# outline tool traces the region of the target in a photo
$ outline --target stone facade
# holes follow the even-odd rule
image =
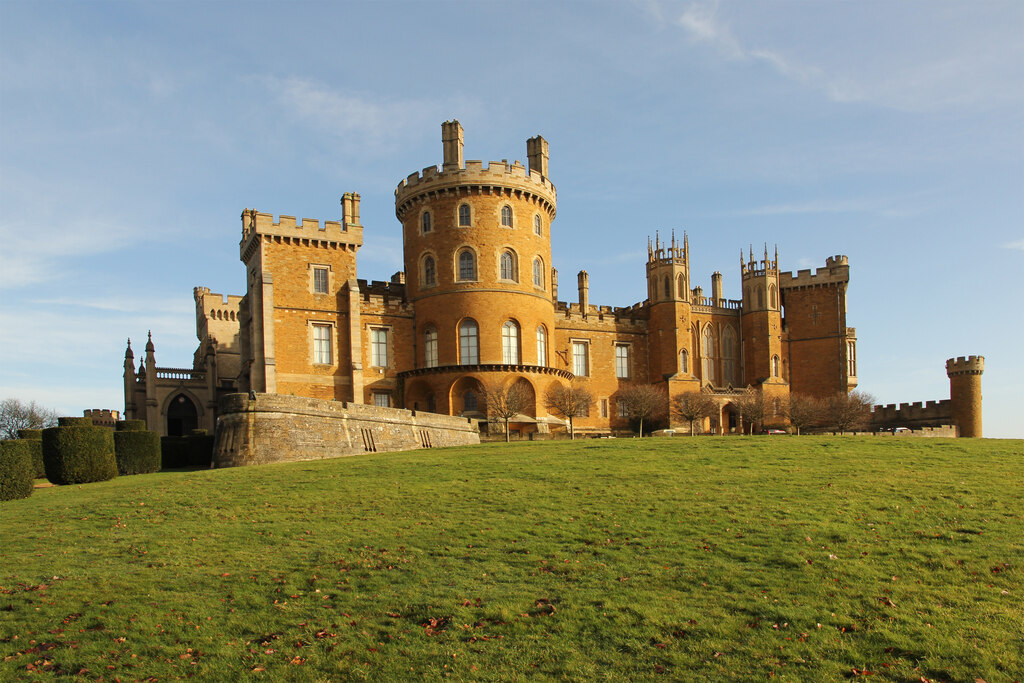
[[[748,386],[763,393],[775,407],[792,392],[822,397],[856,388],[856,329],[847,326],[846,295],[851,270],[846,256],[830,256],[817,271],[780,271],[778,252],[739,255],[740,298],[726,299],[721,272],[712,274],[710,296],[692,283],[688,237],[648,240],[646,300],[619,309],[590,303],[588,273],[577,273],[577,301],[560,301],[551,245],[558,195],[548,175],[549,146],[540,135],[527,140],[527,162],[464,160],[464,131],[456,120],[442,124],[443,162],[407,176],[395,190],[395,212],[404,233],[404,265],[388,282],[357,279],[356,255],[363,242],[359,194],[343,194],[341,221],[318,221],[243,210],[240,258],[246,269],[246,295],[225,297],[196,288],[198,348],[191,369],[157,368],[149,339],[146,359],[136,372],[130,344],[125,361],[126,417],[145,417],[150,428],[165,434],[189,426],[214,429],[220,399],[231,392],[291,395],[454,416],[485,418],[484,389],[518,382],[532,399],[510,427],[523,435],[561,429],[564,422],[545,408],[544,395],[553,384],[584,381],[597,399],[588,414],[574,420],[579,432],[606,433],[629,428],[618,399],[622,389],[639,382],[660,385],[670,397],[693,390],[713,394],[720,409],[702,425],[705,431],[728,433],[742,429],[735,401]],[[981,421],[979,409],[958,414],[961,419]],[[967,393],[975,387],[969,372],[960,383]],[[784,421],[775,413],[767,421]]]

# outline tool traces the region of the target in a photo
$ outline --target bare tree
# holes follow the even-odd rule
[[[504,422],[506,442],[510,441],[509,424],[510,419],[521,413],[528,407],[531,396],[531,392],[520,382],[515,382],[508,384],[495,382],[484,386],[483,392],[486,403],[487,411]]]
[[[823,408],[821,400],[812,396],[801,394],[792,394],[782,404],[782,412],[796,431],[797,436],[804,429],[819,424],[822,418]]]
[[[18,399],[8,398],[0,402],[0,439],[17,439],[19,429],[40,429],[57,425],[58,414],[54,411],[38,405],[35,401],[23,402]]]
[[[617,400],[623,404],[626,412],[630,418],[639,421],[639,434],[642,439],[644,420],[656,419],[665,415],[668,409],[668,396],[665,390],[649,384],[634,384],[619,391]]]
[[[574,418],[588,414],[590,408],[594,402],[593,394],[585,384],[575,380],[568,385],[554,384],[549,387],[545,394],[545,405],[547,409],[555,412],[568,420],[571,440],[575,438],[574,429]]]
[[[870,421],[870,410],[875,401],[874,396],[857,390],[848,393],[840,391],[826,400],[824,412],[824,421],[827,426],[842,434],[848,431],[854,431],[867,426]]]
[[[679,418],[689,421],[690,429],[690,436],[694,435],[694,425],[696,421],[712,415],[718,406],[711,396],[699,391],[689,391],[677,395],[672,402],[672,410]]]
[[[753,388],[748,387],[739,398],[734,401],[740,411],[741,423],[745,423],[749,424],[748,434],[752,434],[755,422],[759,424],[763,423],[767,412],[767,403],[763,393]]]

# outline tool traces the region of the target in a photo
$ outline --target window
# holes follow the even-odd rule
[[[615,357],[616,377],[620,379],[629,379],[631,375],[630,346],[625,344],[617,344],[615,347]]]
[[[666,299],[670,299],[672,295],[671,287],[671,283],[669,277],[665,276],[663,281],[664,289],[664,296]]]
[[[380,407],[391,407],[391,397],[389,393],[377,392],[373,392],[373,405]]]
[[[513,225],[512,208],[508,205],[504,205],[501,209],[501,224],[503,227],[507,227],[511,228]]]
[[[470,390],[465,392],[463,398],[464,408],[464,412],[474,411],[478,411],[478,398],[476,392]]]
[[[536,329],[537,353],[537,364],[540,366],[547,366],[547,350],[546,331],[545,327],[542,325]]]
[[[519,326],[513,321],[506,321],[502,327],[502,362],[506,364],[519,364]]]
[[[589,344],[584,341],[572,342],[573,373],[578,376],[589,376],[589,357],[588,359]]]
[[[460,363],[463,365],[475,365],[479,363],[479,349],[478,328],[477,323],[473,320],[464,320],[459,327],[460,357]]]
[[[500,279],[516,281],[517,277],[516,260],[513,252],[506,250],[500,255]]]
[[[771,361],[771,377],[779,377],[779,369],[780,361],[779,356],[773,354]]]
[[[684,276],[680,273],[677,277],[677,298],[686,300],[686,290]]]
[[[464,281],[471,281],[476,280],[476,270],[474,253],[471,250],[467,249],[460,253],[458,258],[459,272],[459,280]]]
[[[854,341],[847,341],[847,348],[848,376],[853,377],[857,376],[856,365],[856,349]]]
[[[704,384],[709,384],[717,385],[714,371],[715,367],[714,340],[714,335],[711,325],[706,325],[702,335],[702,346],[701,350],[702,358],[702,379]]]
[[[371,328],[371,366],[376,367],[387,367],[388,363],[388,331],[384,328]]]
[[[542,259],[538,257],[533,260],[533,283],[535,287],[544,288],[544,265]]]
[[[682,349],[679,353],[679,372],[685,374],[689,374],[688,353],[686,349]]]
[[[777,294],[776,289],[774,285],[770,285],[768,289],[769,295],[769,304],[772,309],[777,309]]]
[[[600,417],[604,418],[608,418],[608,399],[601,398],[599,402]]]
[[[469,204],[461,204],[458,209],[458,225],[461,227],[469,227],[471,224],[471,217]]]
[[[325,294],[329,292],[329,268],[322,266],[314,266],[312,270],[313,274],[313,292],[317,294]]]
[[[758,309],[764,308],[764,290],[762,286],[758,286],[756,292],[756,304]]]
[[[431,327],[425,330],[424,335],[424,355],[425,367],[437,367],[438,361],[437,332],[435,328]]]
[[[541,218],[539,214],[535,214],[534,219],[534,231],[536,235],[542,235],[542,225]]]
[[[722,336],[722,360],[723,384],[731,385],[735,386],[736,382],[735,375],[735,334],[732,327],[725,327]]]
[[[332,365],[331,338],[331,326],[326,324],[313,324],[313,361],[315,364]]]
[[[434,258],[428,255],[423,259],[423,282],[424,286],[432,286],[436,285],[436,266]]]
[[[431,215],[429,211],[425,211],[422,215],[421,220],[422,233],[427,233],[431,232],[432,228],[431,221]]]
[[[622,418],[629,418],[629,412],[627,403],[620,399],[616,401],[617,417]]]

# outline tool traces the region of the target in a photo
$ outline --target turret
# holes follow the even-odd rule
[[[981,379],[984,369],[984,356],[969,356],[947,359],[946,364],[947,374],[950,380],[950,396],[953,421],[958,425],[960,437],[982,437],[982,402]]]
[[[712,275],[712,305],[719,306],[723,305],[724,296],[723,293],[723,281],[721,272],[715,271]]]
[[[647,273],[649,297],[652,303],[666,301],[689,301],[690,292],[689,281],[688,237],[684,234],[683,244],[678,243],[673,232],[670,243],[662,244],[657,234],[653,243],[648,239],[648,252]]]
[[[765,244],[763,260],[756,260],[751,247],[748,260],[741,251],[742,306],[743,384],[753,384],[760,381],[781,382],[786,379],[783,365],[781,335],[781,301],[779,289],[778,251],[776,247],[774,258],[770,258]]]
[[[134,363],[134,357],[129,337],[127,341],[127,348],[125,353],[124,366],[124,387],[125,413],[126,419],[134,419],[134,401],[133,397],[136,378]]]
[[[548,173],[548,167],[549,149],[548,142],[542,137],[538,135],[527,140],[527,155],[530,173],[537,172],[543,177],[547,177]]]
[[[158,405],[156,395],[156,383],[157,377],[155,355],[155,347],[152,340],[151,330],[149,331],[147,342],[145,349],[146,353],[145,362],[146,416],[147,428],[151,430],[158,430],[159,418]]]
[[[662,341],[648,356],[650,378],[658,379],[672,377],[684,372],[682,358],[692,358],[693,350],[690,329],[691,301],[688,238],[685,233],[682,243],[677,242],[674,231],[669,242],[662,244],[657,233],[653,242],[648,241],[648,260],[646,265],[650,311],[650,331],[659,336]]]
[[[463,155],[464,137],[463,128],[457,120],[442,122],[443,164],[444,170],[463,168]]]

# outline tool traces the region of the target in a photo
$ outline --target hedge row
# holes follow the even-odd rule
[[[34,483],[34,471],[32,451],[32,441],[19,440],[0,441],[0,500],[9,500],[25,498],[32,494]]]
[[[155,432],[130,429],[131,430],[118,430],[113,433],[116,462],[119,475],[130,475],[156,472],[161,469],[161,444],[159,435]]]
[[[47,479],[56,485],[76,484],[107,480],[116,477],[118,473],[114,447],[114,431],[107,428],[93,426],[90,418],[62,418],[57,421],[60,426],[44,429],[42,437],[43,460]]]
[[[41,478],[45,477],[45,469],[42,452],[42,429],[22,429],[18,431],[19,439],[27,441],[32,454],[34,473],[35,478]]]

